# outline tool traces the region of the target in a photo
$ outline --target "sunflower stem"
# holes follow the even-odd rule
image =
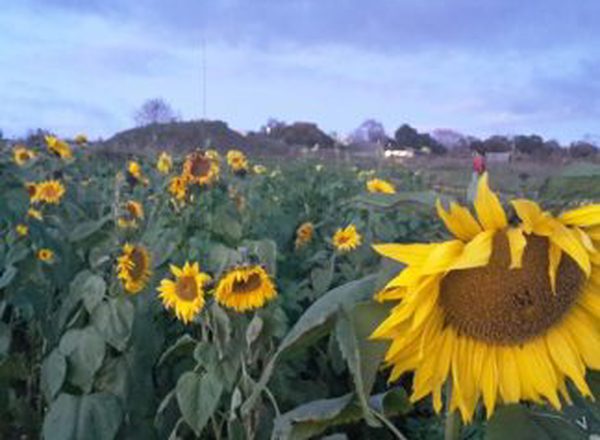
[[[450,410],[450,403],[452,400],[452,388],[451,383],[447,383],[446,404],[446,414],[444,426],[444,440],[460,440],[461,438],[462,425],[459,413],[455,410]]]

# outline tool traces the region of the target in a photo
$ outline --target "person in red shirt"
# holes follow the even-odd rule
[[[483,174],[486,170],[485,155],[481,152],[477,151],[474,153],[473,160],[473,171],[477,173],[479,176]]]
[[[467,199],[469,202],[473,202],[475,198],[476,194],[477,185],[479,178],[486,170],[485,153],[479,150],[474,150],[473,155],[472,165],[473,171],[471,181],[467,190]]]

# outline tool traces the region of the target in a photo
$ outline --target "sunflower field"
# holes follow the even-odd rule
[[[371,439],[600,439],[600,258],[600,183],[597,168],[582,165],[540,184],[502,193],[492,171],[480,177],[474,201],[443,190],[418,170],[373,161],[359,166],[340,160],[301,157],[283,161],[257,159],[241,151],[197,150],[178,158],[167,153],[116,160],[99,156],[83,135],[70,143],[49,135],[42,145],[3,146],[0,158],[0,438],[5,439]]]

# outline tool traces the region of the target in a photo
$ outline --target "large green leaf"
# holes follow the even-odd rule
[[[68,368],[68,381],[72,384],[79,387],[88,393],[92,388],[94,376],[102,364],[105,353],[105,344],[103,339],[93,327],[89,326],[83,329],[73,329],[66,332],[61,339],[59,347],[60,352],[67,358]]]
[[[91,316],[91,323],[108,344],[120,351],[124,351],[130,336],[133,325],[134,315],[134,307],[130,301],[126,298],[109,298],[98,305],[94,310]]]
[[[339,344],[340,350],[347,363],[355,385],[355,389],[366,420],[371,426],[380,426],[379,422],[374,418],[369,409],[367,399],[374,383],[378,367],[381,363],[387,347],[386,343],[371,341],[367,339],[376,327],[387,315],[389,308],[379,303],[370,302],[356,305],[354,309],[350,311],[345,308],[341,309],[336,323],[335,334]]]
[[[276,274],[277,246],[273,240],[265,239],[266,240],[252,241],[245,241],[242,243],[242,247],[246,247],[249,253],[257,256],[261,264],[265,265],[269,274],[274,277]]]
[[[202,375],[194,372],[184,373],[178,380],[176,388],[177,401],[183,417],[186,422],[194,431],[199,436],[202,432],[206,424],[215,411],[219,403],[223,389],[222,383],[214,372],[209,371]]]
[[[41,386],[45,396],[48,401],[52,400],[60,390],[64,382],[67,371],[67,363],[65,358],[59,351],[55,349],[43,360],[41,371]]]
[[[105,224],[111,220],[111,216],[108,215],[96,220],[87,221],[78,223],[69,233],[68,237],[69,241],[73,242],[77,242],[86,238],[90,236],[101,229]]]
[[[123,412],[116,397],[108,393],[96,393],[91,395],[78,396],[67,394],[61,394],[52,404],[49,411],[44,420],[43,432],[45,440],[110,440],[116,438],[123,418]]]

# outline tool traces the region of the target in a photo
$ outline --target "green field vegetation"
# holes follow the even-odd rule
[[[382,259],[371,249],[371,244],[441,241],[449,236],[435,215],[435,200],[463,200],[470,175],[469,162],[442,167],[397,164],[381,161],[327,160],[305,157],[282,160],[249,157],[244,172],[233,173],[221,151],[219,178],[207,186],[189,185],[186,195],[177,201],[170,191],[171,179],[181,171],[184,157],[176,157],[168,174],[156,170],[156,157],[138,158],[142,175],[131,176],[126,161],[101,158],[84,145],[65,161],[38,147],[35,158],[20,166],[14,162],[11,150],[5,149],[0,158],[0,387],[0,438],[91,439],[195,439],[302,439],[307,438],[436,439],[444,436],[444,416],[434,414],[430,397],[410,404],[411,375],[388,385],[386,371],[380,368],[388,344],[367,338],[389,312],[390,305],[373,301],[373,296],[400,269],[400,265]],[[560,414],[544,406],[524,405],[499,408],[489,421],[479,409],[474,422],[463,429],[463,439],[582,439],[600,431],[600,407],[576,396],[573,405]],[[524,169],[509,165],[491,167],[491,181],[503,198],[515,195],[532,196],[553,210],[600,198],[600,174],[597,166],[585,164],[521,175]],[[258,309],[243,312],[218,304],[213,293],[219,280],[238,265],[261,265],[276,285],[277,297]],[[205,305],[191,323],[184,323],[160,300],[157,290],[162,279],[173,277],[169,265],[181,266],[195,261],[213,280],[206,286]],[[151,257],[150,276],[138,293],[127,292],[118,276],[118,261],[126,243],[144,246]],[[26,183],[59,180],[66,190],[58,203],[31,202]],[[331,240],[338,229],[355,224],[362,244],[347,253],[337,250]],[[365,183],[375,176],[393,183],[396,194],[369,194]],[[315,226],[311,238],[297,247],[297,228],[307,221]],[[144,216],[133,215],[126,205],[130,200],[142,204]],[[600,392],[600,379],[589,373],[590,388]],[[39,255],[44,248],[53,252],[50,259]],[[40,211],[41,217],[30,216],[32,207]]]

